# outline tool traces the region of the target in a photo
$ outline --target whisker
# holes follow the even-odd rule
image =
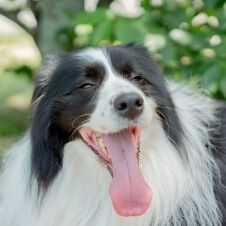
[[[157,108],[167,109],[171,110],[176,111],[176,109],[168,107],[165,107],[160,105],[156,105]]]
[[[72,124],[72,128],[74,128],[74,124],[79,118],[87,116],[91,116],[91,114],[85,114],[81,115],[75,119],[73,120]]]
[[[169,133],[170,127],[168,121],[162,112],[158,109],[156,109],[156,112],[160,114],[163,118],[166,123],[166,125],[168,129],[168,133]],[[162,119],[162,118],[161,117],[161,119]]]
[[[86,120],[81,123],[75,128],[70,136],[69,141],[72,141],[73,139],[74,134],[82,127],[82,125],[89,121],[89,119]]]

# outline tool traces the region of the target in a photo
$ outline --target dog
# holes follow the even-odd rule
[[[211,99],[194,91],[186,85],[174,83],[164,79],[145,47],[134,44],[115,46],[107,46],[96,48],[89,48],[76,52],[60,54],[50,58],[41,68],[36,77],[33,99],[31,123],[25,135],[7,152],[1,178],[3,226],[129,226],[150,225],[154,226],[189,225],[226,225],[226,104]]]

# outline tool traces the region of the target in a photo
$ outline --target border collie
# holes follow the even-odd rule
[[[36,83],[33,99],[33,112],[31,124],[25,136],[8,151],[1,180],[2,198],[2,221],[4,226],[156,226],[187,225],[191,226],[226,225],[226,190],[226,104],[195,93],[183,85],[165,81],[145,48],[134,44],[119,46],[107,46],[100,48],[90,48],[74,53],[66,53],[51,58],[42,68],[36,78]]]

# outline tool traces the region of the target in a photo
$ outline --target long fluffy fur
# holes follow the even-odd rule
[[[42,226],[103,225],[115,226],[160,225],[211,225],[215,226],[222,225],[224,212],[216,198],[214,187],[223,186],[221,181],[222,172],[219,168],[218,160],[214,157],[212,137],[222,122],[218,117],[218,111],[220,104],[206,97],[196,94],[184,85],[171,83],[167,81],[167,85],[175,106],[173,110],[177,112],[183,133],[181,137],[183,145],[179,146],[174,144],[167,135],[162,125],[164,119],[167,128],[170,119],[163,118],[155,112],[150,125],[142,129],[141,140],[140,167],[143,175],[153,192],[153,199],[150,207],[143,216],[125,218],[117,215],[113,208],[108,194],[108,190],[111,179],[109,172],[99,164],[97,164],[96,158],[81,139],[75,139],[64,146],[62,167],[46,190],[42,190],[34,177],[30,182],[31,168],[31,140],[30,129],[23,138],[8,151],[1,183],[3,198],[2,202],[4,222],[4,226]],[[171,125],[171,130],[177,130],[177,126],[173,129]]]

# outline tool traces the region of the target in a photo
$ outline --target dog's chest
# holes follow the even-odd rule
[[[90,161],[84,162],[84,156],[89,155],[91,152],[79,142],[80,143],[75,145],[80,147],[79,156],[76,150],[69,146],[65,153],[64,160],[65,168],[58,177],[51,188],[48,195],[45,200],[41,209],[40,216],[41,221],[38,225],[59,226],[80,226],[91,226],[110,226],[145,225],[144,222],[145,216],[135,217],[121,217],[117,215],[113,207],[108,191],[112,179],[108,171],[103,166],[95,161]]]
[[[85,185],[76,187],[72,186],[69,192],[65,194],[58,194],[58,197],[54,198],[54,194],[49,200],[49,204],[46,202],[40,216],[41,222],[37,225],[48,226],[76,226],[91,226],[119,226],[144,225],[144,216],[138,217],[121,217],[117,215],[113,207],[109,196],[107,187],[104,188],[99,185],[97,189],[93,189],[92,185],[95,185],[91,183],[89,186]],[[56,206],[52,206],[53,203],[56,203]]]

